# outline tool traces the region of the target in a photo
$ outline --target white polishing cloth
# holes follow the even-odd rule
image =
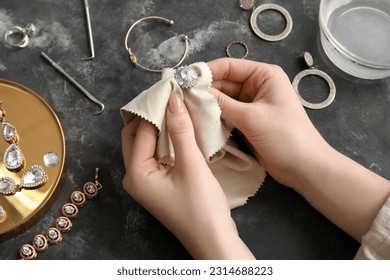
[[[234,208],[245,204],[248,198],[257,192],[265,178],[265,171],[253,157],[239,150],[235,144],[230,138],[232,129],[221,118],[221,110],[216,99],[208,90],[212,82],[212,74],[206,63],[201,62],[190,65],[198,74],[198,80],[196,86],[181,89],[174,77],[175,70],[170,68],[164,69],[162,73],[162,79],[151,87],[140,94],[129,103],[121,108],[121,115],[126,125],[140,117],[154,124],[159,131],[155,156],[160,163],[174,165],[174,151],[166,125],[166,111],[170,94],[175,91],[181,94],[193,123],[196,140],[199,147],[211,170],[221,185],[229,202],[230,207]]]

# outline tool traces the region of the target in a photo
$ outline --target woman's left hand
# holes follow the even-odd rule
[[[126,174],[123,180],[123,185],[126,191],[172,232],[188,250],[195,259],[245,259],[254,257],[239,237],[234,221],[231,217],[229,205],[219,183],[210,170],[196,142],[192,123],[185,105],[180,95],[174,92],[170,97],[166,115],[168,130],[174,147],[175,157],[175,166],[162,165],[154,158],[158,131],[152,124],[144,120],[134,121],[125,126],[122,132],[122,148]]]

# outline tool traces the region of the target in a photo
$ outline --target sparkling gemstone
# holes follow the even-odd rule
[[[71,215],[73,215],[75,212],[76,211],[74,207],[69,205],[65,206],[64,210],[66,214]]]
[[[304,54],[304,59],[306,63],[309,67],[313,67],[314,63],[313,57],[312,56],[309,52],[305,51]]]
[[[21,168],[24,162],[24,157],[22,152],[18,145],[14,144],[11,144],[6,150],[4,154],[3,161],[6,167],[11,170]]]
[[[12,142],[16,141],[16,128],[11,124],[7,122],[4,122],[2,125],[2,134],[4,139],[8,142]]]
[[[36,28],[34,24],[30,23],[28,23],[24,29],[23,29],[26,34],[30,37],[32,37],[34,32],[36,31]]]
[[[183,88],[188,88],[192,87],[196,85],[198,81],[198,75],[197,73],[192,67],[188,66],[180,66],[175,72],[174,77],[179,86]]]
[[[240,5],[241,9],[245,10],[249,10],[253,9],[254,5],[254,2],[256,1],[252,0],[240,0]]]
[[[47,167],[53,167],[57,166],[59,162],[59,158],[57,154],[58,153],[52,152],[48,152],[48,153],[44,155],[43,160],[44,158],[44,162]]]
[[[26,256],[28,256],[32,255],[33,252],[31,248],[27,246],[23,246],[22,249],[22,254]]]
[[[45,242],[43,238],[44,237],[39,236],[34,239],[34,244],[39,248],[44,246]]]
[[[12,179],[8,177],[3,177],[5,178],[0,178],[0,193],[6,195],[14,194],[16,192],[17,186],[13,179]]]
[[[45,251],[48,247],[48,237],[45,236],[41,234],[39,234],[35,236],[33,240],[33,247],[36,251],[37,252],[41,252]]]
[[[68,225],[69,224],[67,219],[61,218],[60,218],[57,223],[59,227],[64,228],[66,228]]]
[[[47,177],[46,173],[41,166],[35,165],[29,168],[23,175],[21,181],[21,186],[25,187],[26,188],[32,188],[37,187],[45,183],[47,179]]]
[[[90,184],[86,186],[86,190],[89,194],[93,194],[96,193],[96,187],[92,184]]]
[[[80,194],[82,193],[76,192],[73,194],[73,200],[76,202],[82,202],[83,200],[83,196]]]
[[[52,229],[51,228],[48,232],[48,237],[53,240],[57,239],[58,238],[58,234],[56,230]]]
[[[62,235],[60,230],[54,227],[50,227],[52,228],[48,228],[45,235],[47,239],[48,243],[53,244],[58,244],[62,239]]]

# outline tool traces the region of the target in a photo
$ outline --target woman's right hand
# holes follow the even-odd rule
[[[321,136],[310,121],[286,75],[280,67],[262,63],[237,59],[219,59],[208,63],[213,75],[214,81],[210,90],[216,97],[222,111],[222,117],[231,123],[243,133],[253,148],[257,159],[271,176],[284,185],[291,187],[299,193],[315,208],[330,220],[359,241],[369,229],[374,219],[382,206],[389,197],[390,193],[390,182],[334,150]]]
[[[214,80],[209,91],[215,95],[222,110],[222,118],[228,121],[244,134],[254,150],[256,157],[269,174],[281,183],[291,187],[298,183],[295,180],[296,169],[302,167],[307,161],[307,157],[312,157],[313,153],[317,155],[326,151],[329,147],[312,124],[304,110],[286,74],[279,66],[239,59],[221,58],[208,63],[213,75]]]

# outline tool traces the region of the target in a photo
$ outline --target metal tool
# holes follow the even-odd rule
[[[93,115],[98,115],[102,113],[103,112],[105,107],[103,103],[98,100],[93,96],[84,88],[77,82],[66,72],[56,63],[49,57],[43,52],[41,52],[41,56],[48,62],[58,71],[63,75],[75,86],[90,100],[99,106],[102,109]]]
[[[91,25],[89,9],[89,5],[88,0],[84,0],[85,11],[86,15],[88,31],[89,43],[91,55],[90,57],[83,59],[84,60],[90,60],[94,58],[95,56],[93,38]]]

